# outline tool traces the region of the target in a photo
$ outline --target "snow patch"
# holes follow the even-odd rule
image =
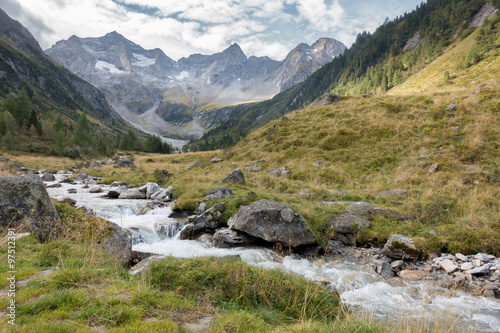
[[[175,79],[181,81],[189,77],[189,72],[185,71],[182,71],[179,75],[175,76]]]
[[[155,64],[156,62],[156,60],[145,56],[140,54],[133,53],[134,58],[136,58],[137,62],[132,63],[132,65],[140,67],[147,67]]]
[[[118,69],[115,65],[108,63],[104,61],[98,60],[95,65],[95,68],[101,70],[106,70],[113,74],[120,74],[125,73],[125,72]]]

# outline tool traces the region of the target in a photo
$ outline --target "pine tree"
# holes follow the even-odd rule
[[[91,146],[93,141],[92,132],[89,122],[85,113],[83,113],[81,117],[79,119],[75,130],[73,135],[73,139],[74,143],[83,147],[84,146]]]

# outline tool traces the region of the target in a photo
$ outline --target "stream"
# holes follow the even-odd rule
[[[403,323],[420,331],[431,330],[461,332],[500,332],[500,304],[498,300],[475,296],[462,292],[452,291],[421,282],[411,282],[396,278],[385,280],[376,273],[367,262],[353,258],[326,257],[315,260],[308,260],[296,255],[281,257],[268,248],[239,248],[223,249],[215,248],[209,243],[178,239],[183,220],[169,218],[171,206],[144,211],[149,200],[127,200],[101,198],[110,187],[102,185],[103,193],[92,194],[80,183],[75,185],[62,183],[62,187],[46,189],[50,196],[57,199],[68,197],[77,201],[76,207],[90,207],[97,216],[107,219],[133,232],[133,250],[171,256],[179,258],[188,258],[200,256],[222,256],[238,255],[246,263],[265,268],[276,268],[301,275],[310,280],[331,282],[338,290],[344,303],[356,314],[391,323]],[[56,182],[64,177],[69,175],[56,175]],[[77,189],[77,193],[67,193],[69,188]],[[56,183],[51,181],[47,185]]]

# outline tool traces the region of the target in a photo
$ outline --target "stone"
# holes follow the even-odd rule
[[[111,235],[102,239],[99,245],[106,252],[110,254],[118,260],[124,266],[128,265],[132,257],[132,235],[130,231],[121,227],[114,223],[110,222],[110,226],[112,229]]]
[[[59,175],[63,175],[67,172],[64,170],[60,170],[55,174]]]
[[[224,183],[244,184],[245,184],[245,180],[243,172],[242,173],[241,169],[237,168],[230,174],[221,181]]]
[[[206,225],[201,224],[187,223],[180,233],[179,237],[181,240],[192,239],[193,239],[198,235],[205,232],[206,228],[207,228]]]
[[[129,160],[122,156],[120,156],[117,161],[116,160],[113,166],[115,168],[124,168],[128,167],[136,169],[138,167],[132,162],[134,161]]]
[[[0,226],[12,228],[25,227],[27,231],[35,235],[39,241],[44,242],[57,239],[64,234],[64,227],[40,177],[37,175],[33,176],[9,177],[0,177]]]
[[[446,109],[445,111],[449,112],[456,111],[457,109],[457,105],[454,103],[450,103],[450,104]]]
[[[73,194],[77,193],[77,190],[73,188],[71,188],[67,190],[68,193]]]
[[[397,269],[403,266],[404,262],[403,260],[396,260],[391,263],[391,268],[394,269],[392,270]]]
[[[251,172],[259,172],[261,170],[261,166],[247,166],[245,169],[246,171]]]
[[[128,189],[124,191],[123,191],[119,194],[118,199],[146,199],[146,194],[137,189]],[[109,193],[108,191],[108,195],[109,197]]]
[[[448,259],[447,259],[440,261],[440,267],[446,271],[446,273],[450,274],[458,270],[460,268],[454,262]]]
[[[464,255],[460,253],[456,253],[455,256],[457,259],[462,261],[467,262],[468,260],[467,256]]]
[[[120,187],[115,187],[110,189],[107,194],[107,197],[112,198],[118,198],[120,195],[122,191],[122,188]]]
[[[465,271],[465,274],[478,275],[482,275],[489,274],[491,266],[492,268],[493,266],[494,265],[490,263],[479,267],[474,268],[470,270]]]
[[[42,181],[48,182],[52,182],[56,180],[55,176],[51,173],[44,173],[42,177]]]
[[[484,262],[489,262],[490,259],[489,258],[488,254],[481,253],[477,253],[474,257],[474,259],[478,259]]]
[[[116,187],[123,187],[128,188],[128,186],[126,182],[122,181],[116,181],[110,184],[110,186],[111,188]]]
[[[205,233],[201,235],[196,239],[200,242],[204,243],[208,243],[212,244],[213,242],[213,235],[208,233]]]
[[[220,223],[220,219],[225,208],[225,204],[223,202],[213,206],[207,210],[202,214],[190,219],[192,222],[186,225],[186,227],[181,231],[180,235],[180,239],[195,239],[196,236],[202,233],[209,232],[211,229],[213,233],[213,231],[221,226]]]
[[[217,231],[213,236],[213,246],[220,248],[228,248],[253,244],[255,241],[255,239],[241,232],[225,228]]]
[[[55,184],[47,185],[46,188],[58,188],[62,187],[62,184],[58,183]]]
[[[236,214],[231,217],[228,222],[230,229],[244,232],[254,237],[259,238],[271,243],[279,243],[287,246],[296,247],[315,244],[316,238],[303,217],[287,205],[279,202],[264,200],[260,200],[250,205],[240,207]]]
[[[161,189],[153,194],[152,194],[150,198],[153,200],[161,202],[167,202],[171,200],[172,200],[172,192],[173,188],[174,187],[170,186],[166,189]]]
[[[193,168],[198,166],[202,164],[202,161],[198,161],[193,163],[187,167],[185,168],[188,170],[194,169]]]
[[[218,157],[214,157],[209,161],[212,163],[219,163],[223,161],[223,159]]]
[[[335,94],[330,93],[326,93],[318,98],[312,102],[310,106],[313,107],[319,107],[328,105],[342,101],[341,97]]]
[[[464,263],[460,266],[460,268],[463,272],[464,271],[468,271],[474,268],[474,265],[473,264],[469,262],[466,262]]]
[[[210,201],[210,200],[214,200],[221,199],[228,196],[233,195],[233,192],[231,188],[227,188],[227,187],[222,186],[213,189],[206,193],[206,199]]]
[[[376,196],[374,197],[389,198],[408,197],[410,193],[410,190],[400,189],[393,189],[391,190],[387,190],[381,191],[374,195]]]
[[[430,168],[428,170],[429,173],[434,173],[441,169],[441,165],[436,163],[434,164],[432,164]]]
[[[154,194],[159,191],[160,191],[161,188],[160,187],[157,183],[152,182],[148,182],[146,185],[146,199],[150,199],[152,196]]]
[[[397,274],[400,278],[404,280],[417,281],[423,280],[428,278],[429,274],[425,272],[421,271],[413,270],[403,270],[397,273]]]
[[[98,193],[102,192],[102,190],[101,186],[94,186],[96,187],[92,187],[89,191],[89,193]]]
[[[278,177],[287,178],[291,173],[292,172],[285,167],[281,167],[279,168],[273,168],[269,170],[266,174]]]
[[[373,260],[374,270],[380,275],[385,278],[390,278],[394,276],[391,266],[392,265],[387,262],[382,260]]]
[[[389,237],[382,251],[383,254],[391,258],[404,260],[406,259],[415,260],[421,255],[421,251],[417,249],[414,245],[412,240],[404,235],[394,234]]]

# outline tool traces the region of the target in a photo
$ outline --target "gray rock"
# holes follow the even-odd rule
[[[51,173],[46,173],[42,176],[42,180],[46,182],[52,182],[56,180],[55,176]]]
[[[473,269],[474,267],[474,265],[473,264],[469,262],[466,262],[464,263],[460,266],[460,269],[463,271],[468,271]]]
[[[329,105],[338,102],[342,101],[342,99],[340,96],[330,93],[328,93],[321,96],[311,103],[310,107],[319,107]]]
[[[115,187],[110,189],[107,194],[107,197],[112,198],[118,198],[120,195],[122,191],[122,188],[120,187]]]
[[[397,269],[403,266],[404,262],[403,260],[396,260],[391,263],[391,268],[393,269]]]
[[[158,191],[151,195],[151,199],[156,201],[165,202],[172,200],[172,192],[173,188],[174,187],[170,186],[166,189],[161,189]]]
[[[123,187],[128,188],[128,186],[126,182],[122,181],[116,181],[110,184],[111,189],[113,187]]]
[[[55,184],[47,185],[46,188],[58,188],[62,187],[62,184],[58,183]]]
[[[221,229],[214,234],[213,239],[213,246],[220,248],[228,248],[253,244],[255,241],[255,239],[243,233],[234,230],[228,229]]]
[[[130,231],[121,227],[114,223],[109,223],[112,228],[112,232],[110,236],[102,239],[99,245],[106,252],[110,254],[118,260],[120,261],[123,266],[127,266],[132,257],[132,235]]]
[[[247,166],[245,169],[246,171],[251,172],[259,172],[261,170],[261,166]]]
[[[102,192],[102,190],[101,186],[96,186],[92,188],[89,191],[89,193],[98,193]]]
[[[152,196],[154,194],[159,191],[160,191],[161,188],[160,187],[157,183],[149,182],[146,185],[146,199],[150,199]]]
[[[440,267],[446,271],[446,273],[450,274],[458,270],[460,268],[454,262],[448,259],[445,259],[440,262]]]
[[[137,189],[130,189],[123,191],[119,194],[118,198],[121,199],[146,199],[146,194]],[[108,195],[109,197],[109,193],[108,191]]]
[[[428,170],[429,173],[434,173],[441,169],[441,165],[436,163],[437,164],[432,164],[430,168]]]
[[[67,190],[68,193],[73,194],[77,193],[77,190],[73,188],[71,188]]]
[[[454,103],[450,103],[450,104],[446,109],[445,111],[449,112],[456,111],[457,109],[457,105]]]
[[[213,157],[210,161],[212,163],[219,163],[223,161],[222,158],[217,157]]]
[[[397,234],[392,234],[389,238],[382,250],[383,254],[391,258],[404,260],[407,259],[413,260],[417,259],[420,255],[421,251],[417,249],[414,245],[412,240],[405,236]]]
[[[385,278],[390,278],[394,276],[391,266],[392,265],[387,262],[382,260],[373,260],[374,270],[380,275]]]
[[[122,156],[120,156],[120,158],[116,161],[115,162],[113,166],[115,168],[124,168],[128,167],[133,168],[137,168],[137,167],[133,162],[133,161],[127,159]]]
[[[478,259],[484,262],[489,262],[490,260],[488,254],[480,253],[479,253],[474,256],[474,259]]]
[[[241,206],[235,215],[230,218],[228,222],[230,229],[244,232],[254,237],[259,238],[272,243],[280,243],[286,246],[295,247],[314,244],[316,242],[316,238],[304,219],[301,215],[285,204],[273,201],[265,200],[260,200],[248,206]]]
[[[199,161],[195,162],[188,166],[186,169],[189,170],[193,169],[193,168],[198,166],[202,164],[202,161]]]
[[[64,170],[59,170],[57,173],[57,175],[62,175],[66,173],[66,171]]]
[[[491,266],[492,268],[493,266],[494,265],[490,263],[470,270],[465,271],[465,274],[478,275],[482,275],[489,274]]]
[[[457,259],[462,261],[467,262],[468,260],[467,256],[464,255],[460,253],[456,253],[455,256]]]
[[[239,169],[240,168],[236,169],[230,174],[221,181],[224,183],[230,183],[241,184],[245,184],[245,180],[243,172]]]
[[[220,203],[207,210],[202,214],[196,216],[191,219],[192,223],[187,224],[180,234],[180,239],[195,239],[199,234],[212,231],[220,227],[220,219],[225,208],[225,203]]]
[[[18,228],[22,225],[26,227],[27,231],[35,235],[39,241],[43,242],[56,239],[63,235],[64,231],[64,227],[40,177],[36,176],[11,177],[0,177],[0,227]]]
[[[200,234],[204,233],[207,227],[203,224],[198,224],[190,223],[185,225],[184,229],[180,232],[179,238],[182,240],[191,239],[193,239]]]
[[[208,243],[212,244],[213,242],[213,235],[208,233],[205,233],[201,235],[196,239],[200,242],[204,243]]]
[[[410,193],[410,190],[398,189],[393,189],[391,190],[387,190],[381,191],[374,195],[377,197],[388,198],[408,197]]]
[[[278,177],[287,178],[291,173],[292,172],[285,167],[281,167],[279,168],[273,168],[269,170],[266,174]]]
[[[228,196],[233,195],[233,192],[231,188],[227,188],[227,187],[222,186],[211,190],[210,191],[206,193],[206,199],[208,200],[212,200],[221,199]]]

